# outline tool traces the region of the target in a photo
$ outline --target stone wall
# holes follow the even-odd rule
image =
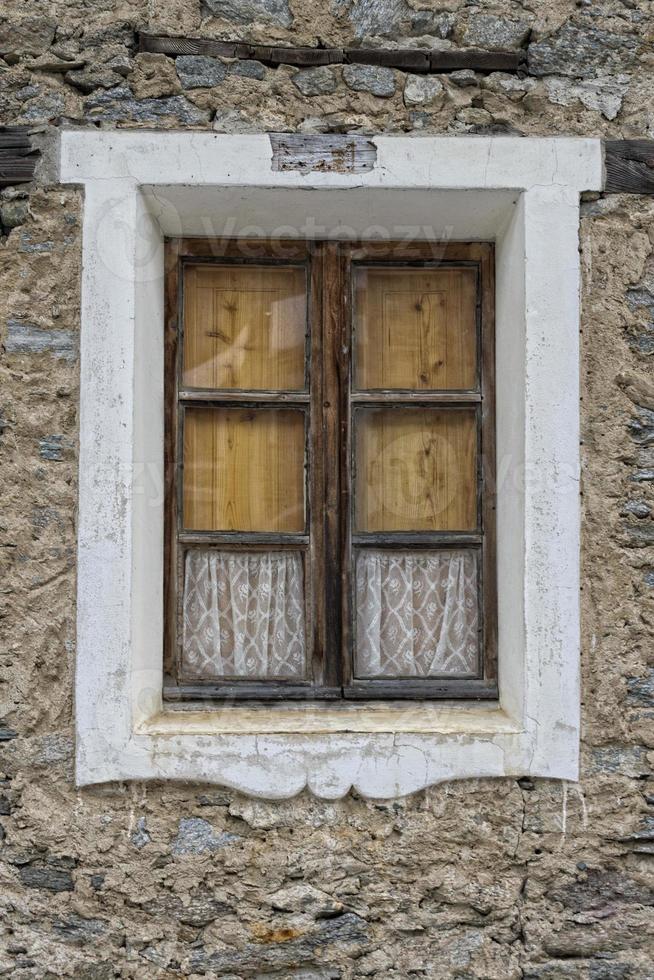
[[[227,978],[521,978],[533,980],[640,980],[654,977],[654,785],[653,508],[654,460],[654,201],[636,197],[597,197],[584,203],[581,240],[583,275],[583,774],[578,786],[542,780],[469,781],[442,785],[410,798],[380,804],[353,797],[329,804],[308,797],[272,804],[197,785],[113,785],[76,791],[73,784],[72,687],[74,651],[75,527],[81,193],[56,185],[56,131],[61,126],[194,127],[230,132],[259,131],[604,135],[619,138],[654,136],[654,27],[648,0],[551,0],[546,4],[366,0],[205,0],[50,2],[25,0],[0,22],[0,121],[37,127],[43,152],[36,183],[0,191],[0,500],[0,915],[0,975],[16,977],[132,978],[217,976]],[[270,68],[260,63],[137,53],[136,31],[296,44],[527,48],[529,71],[523,74],[465,72],[425,77],[372,67]]]

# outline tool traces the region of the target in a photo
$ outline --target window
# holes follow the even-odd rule
[[[228,785],[258,797],[291,797],[305,788],[321,798],[338,799],[352,787],[369,798],[390,798],[455,778],[535,776],[577,779],[580,713],[579,682],[579,194],[603,188],[603,151],[600,139],[370,136],[376,157],[369,171],[350,173],[276,169],[269,135],[83,130],[61,134],[62,181],[83,186],[80,426],[75,715],[77,785],[136,779],[200,781]],[[178,700],[179,676],[164,678],[164,646],[171,671],[174,646],[164,640],[164,502],[164,473],[173,474],[164,421],[177,411],[174,388],[164,396],[164,286],[174,289],[164,264],[166,239],[260,237],[273,241],[282,235],[365,242],[385,229],[389,241],[448,239],[451,244],[427,258],[467,262],[474,256],[454,241],[493,242],[495,272],[497,663],[499,698],[485,700],[309,698],[272,697],[267,701],[227,698],[217,701]],[[325,252],[312,271],[328,296],[343,290],[324,276]],[[207,243],[205,253],[187,256],[219,265],[226,256]],[[482,263],[482,305],[492,301]],[[486,678],[464,678],[448,684],[477,686]],[[350,136],[342,136],[340,159],[348,160]],[[485,562],[493,526],[483,525]],[[292,256],[277,253],[266,257],[293,265]],[[402,256],[386,254],[385,261],[401,264]],[[331,580],[347,600],[339,575]],[[347,429],[348,415],[339,403],[340,418]],[[208,693],[215,682],[194,686]],[[494,489],[486,472],[484,492]],[[490,580],[482,578],[486,603]]]
[[[489,244],[413,244],[177,239],[167,242],[166,393],[166,549],[165,560],[166,670],[165,695],[170,699],[372,699],[497,697],[494,514],[494,414],[493,247]]]

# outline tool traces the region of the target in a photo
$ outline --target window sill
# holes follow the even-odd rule
[[[167,708],[137,726],[134,733],[141,735],[166,736],[170,735],[315,734],[342,733],[364,734],[389,733],[395,734],[412,733],[425,735],[518,733],[523,729],[518,721],[510,717],[498,704],[452,704],[414,701],[410,704],[393,702],[330,705],[310,704],[258,705],[228,705],[208,711],[192,703]]]

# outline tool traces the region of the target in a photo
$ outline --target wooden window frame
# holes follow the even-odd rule
[[[222,240],[182,238],[165,241],[165,385],[164,698],[169,701],[284,700],[367,700],[497,699],[497,601],[495,503],[495,424],[494,247],[492,243],[390,242],[360,243],[230,239]],[[183,548],[203,544],[249,550],[294,548],[304,550],[308,646],[311,678],[304,681],[275,680],[184,683],[178,672]],[[367,546],[404,549],[476,547],[479,551],[481,667],[477,678],[360,680],[353,677],[352,600],[351,572],[353,548],[365,538]],[[307,523],[304,534],[221,532],[184,532],[179,525],[182,462],[181,419],[186,406],[194,403],[236,407],[297,406],[307,413]],[[304,391],[191,391],[181,387],[181,356],[183,333],[183,266],[203,263],[302,264],[307,267],[307,383]],[[352,418],[356,407],[393,405],[440,408],[474,408],[477,415],[477,460],[478,528],[475,533],[419,532],[352,533]],[[352,391],[353,307],[353,265],[417,268],[448,266],[477,269],[477,385],[474,389],[450,391]],[[338,460],[337,472],[326,473],[325,460]]]

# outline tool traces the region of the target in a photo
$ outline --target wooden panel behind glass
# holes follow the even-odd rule
[[[355,500],[355,530],[365,532],[398,531],[455,531],[475,530],[477,525],[476,440],[476,418],[473,410],[457,409],[388,409],[357,411],[355,419],[356,473]]]
[[[302,532],[305,527],[304,459],[305,453],[304,413],[298,410],[256,409],[199,407],[186,409],[184,428],[183,520],[185,529],[196,530]]]
[[[267,390],[268,389],[303,389],[305,384],[306,279],[305,269],[296,267],[212,265],[187,267],[185,275],[183,387]]]
[[[476,387],[476,271],[469,268],[447,268],[419,269],[362,267],[355,272],[355,387],[361,389],[471,389]]]

